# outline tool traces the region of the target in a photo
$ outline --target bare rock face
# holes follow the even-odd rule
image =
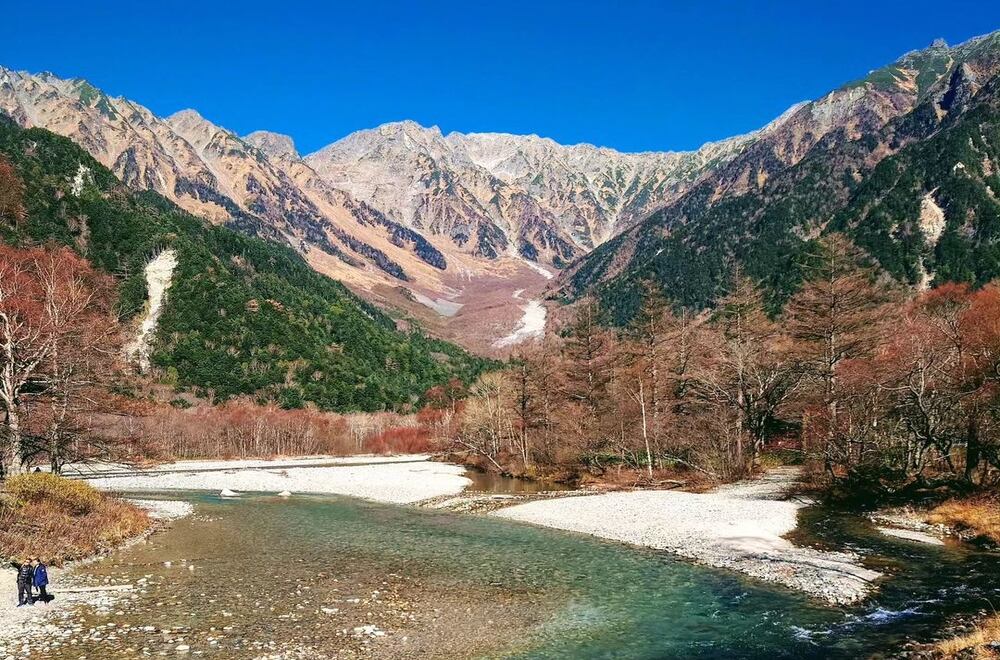
[[[426,128],[408,120],[357,132],[306,157],[306,161],[329,183],[377,207],[398,222],[444,235],[461,244],[480,236],[471,249],[484,256],[510,248],[530,259],[560,266],[605,241],[652,210],[678,196],[709,169],[732,158],[754,139],[753,134],[707,145],[694,152],[625,154],[589,145],[562,146],[547,138],[501,134],[443,134],[437,127]],[[506,239],[493,238],[485,227],[492,223]]]
[[[933,133],[950,116],[962,115],[985,83],[1000,73],[1000,31],[951,47],[939,40],[926,49],[908,52],[893,63],[811,101],[800,103],[754,134],[736,153],[719,160],[682,194],[668,200],[638,223],[621,229],[615,243],[583,257],[562,273],[559,284],[571,298],[601,283],[649,275],[643,269],[670,261],[670,269],[678,265],[678,254],[665,253],[661,241],[685,230],[684,251],[694,254],[721,243],[749,246],[760,230],[753,226],[753,219],[761,217],[764,209],[776,210],[810,170],[794,167],[811,157],[807,163],[828,162],[830,171],[842,171],[855,181],[882,161],[916,140]],[[832,208],[848,194],[846,185],[833,176],[809,185],[818,197],[828,198]],[[933,243],[941,231],[933,221],[928,230]],[[794,228],[801,236],[817,230],[813,225]],[[726,204],[738,198],[746,203],[740,211]],[[786,209],[785,217],[798,213],[790,205]],[[729,209],[713,215],[712,209]]]
[[[83,80],[64,80],[46,73],[34,75],[0,68],[0,108],[22,125],[42,127],[73,139],[132,188],[155,190],[188,211],[218,223],[226,223],[244,231],[291,245],[305,253],[313,250],[328,256],[326,272],[341,277],[356,274],[371,281],[410,279],[407,261],[443,263],[444,258],[418,236],[368,222],[370,212],[344,192],[331,189],[311,172],[292,179],[296,167],[304,167],[289,137],[260,132],[245,140],[204,118],[194,110],[184,110],[164,119],[128,99],[110,97]]]
[[[270,158],[281,158],[298,159],[299,155],[290,136],[285,135],[268,131],[256,131],[244,137],[245,141],[259,149]]]

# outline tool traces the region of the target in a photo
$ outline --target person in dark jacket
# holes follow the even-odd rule
[[[32,586],[34,570],[30,559],[25,558],[23,562],[11,562],[11,564],[17,571],[16,579],[18,596],[18,607],[32,603]]]
[[[33,585],[38,591],[38,599],[44,603],[48,603],[50,599],[46,589],[49,582],[47,572],[47,568],[45,564],[41,562],[40,558],[36,557],[33,563]]]

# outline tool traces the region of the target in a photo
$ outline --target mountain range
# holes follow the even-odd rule
[[[518,328],[520,300],[547,294],[569,301],[594,291],[622,323],[635,312],[646,280],[657,282],[672,299],[691,306],[705,306],[724,291],[730,269],[737,262],[769,286],[778,300],[796,285],[796,265],[811,238],[836,227],[848,231],[897,277],[918,287],[961,270],[938,253],[954,244],[953,233],[980,247],[982,236],[956,210],[942,188],[922,179],[906,192],[905,214],[877,207],[886,200],[853,201],[893,162],[899,167],[904,153],[954,128],[972,108],[987,116],[1000,56],[1000,32],[951,47],[939,41],[812,101],[797,104],[759,131],[711,143],[691,152],[624,153],[589,145],[562,146],[547,138],[490,133],[448,133],[404,121],[359,131],[306,156],[300,155],[290,137],[262,130],[241,137],[186,109],[163,119],[134,101],[105,94],[86,81],[0,69],[0,109],[23,127],[41,127],[71,138],[133,190],[154,190],[190,213],[297,250],[313,268],[340,281],[365,298],[437,334],[485,351]],[[989,191],[995,158],[962,164]],[[943,227],[931,241],[921,228],[933,215]],[[998,274],[983,266],[964,276],[977,281]]]
[[[918,288],[949,280],[980,284],[1000,276],[995,245],[1000,185],[996,165],[1000,143],[997,91],[1000,86],[1000,33],[993,33],[951,48],[939,41],[793,111],[775,134],[759,141],[730,162],[705,175],[698,184],[578,261],[563,277],[561,294],[568,299],[595,292],[619,323],[635,314],[648,281],[657,284],[671,300],[702,309],[725,292],[733,266],[739,264],[745,274],[766,284],[776,305],[795,289],[811,240],[827,231],[844,231],[898,281]],[[758,176],[748,182],[747,175],[756,168]]]
[[[24,129],[0,114],[0,162],[12,164],[22,181],[24,218],[14,223],[0,221],[0,242],[17,245],[52,243],[70,246],[117,282],[116,308],[121,319],[133,326],[143,323],[137,339],[150,336],[154,341],[137,343],[144,362],[155,367],[154,378],[175,405],[188,405],[191,397],[220,402],[238,395],[295,408],[309,404],[325,410],[350,411],[409,410],[429,388],[455,378],[468,383],[489,363],[446,342],[398,327],[396,321],[331,279],[316,272],[290,247],[207,222],[186,212],[156,192],[127,190],[116,176],[70,140],[41,128]],[[143,399],[148,392],[134,392],[132,384],[122,383],[123,390]],[[149,265],[166,264],[151,278]],[[159,288],[159,305],[152,300]]]
[[[735,156],[753,137],[746,136],[708,145],[692,153],[623,154],[586,145],[566,147],[536,136],[442,134],[406,121],[355,133],[303,159],[289,137],[261,131],[241,137],[186,109],[163,119],[132,100],[108,96],[84,80],[0,69],[0,109],[24,127],[39,126],[73,139],[131,188],[155,190],[193,214],[295,247],[317,269],[381,304],[407,310],[445,335],[463,336],[472,347],[482,347],[508,331],[518,315],[508,303],[512,290],[538,287],[549,275],[549,268],[561,268],[668,200],[676,198],[705,171]],[[461,316],[473,325],[458,323],[452,333],[444,325],[452,319],[440,309],[462,309]]]

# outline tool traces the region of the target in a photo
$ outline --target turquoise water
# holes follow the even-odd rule
[[[635,549],[586,537],[489,518],[385,505],[332,497],[297,497],[287,501],[261,496],[229,501],[195,494],[196,516],[91,569],[94,575],[132,582],[149,575],[149,586],[117,620],[180,629],[186,643],[212,657],[245,657],[270,641],[326,653],[355,643],[361,655],[380,657],[659,658],[758,658],[865,657],[891,649],[902,640],[930,635],[946,614],[982,608],[985,598],[997,598],[998,556],[957,546],[939,549],[883,539],[856,517],[818,509],[806,513],[805,532],[814,541],[848,542],[871,557],[881,570],[896,572],[873,601],[858,608],[830,608],[787,590],[765,586],[731,573],[696,566],[657,552]],[[366,622],[375,622],[387,636],[360,642],[349,631]],[[172,649],[176,638],[142,639],[149,652]],[[80,651],[108,649],[88,642],[73,651]],[[317,611],[320,605],[339,608],[335,615]],[[122,635],[122,644],[140,645]]]

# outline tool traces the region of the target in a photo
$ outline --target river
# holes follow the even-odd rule
[[[70,621],[79,628],[40,657],[70,658],[186,652],[221,658],[421,657],[610,658],[759,658],[864,657],[894,648],[902,639],[928,637],[950,613],[978,610],[1000,594],[1000,556],[961,545],[924,546],[881,536],[859,517],[818,508],[805,511],[800,540],[816,543],[835,539],[868,554],[879,569],[893,574],[871,601],[857,608],[831,608],[781,588],[763,585],[729,572],[703,568],[664,554],[487,517],[373,503],[344,497],[297,496],[288,500],[262,495],[229,500],[191,492],[196,514],[111,558],[79,569],[90,582],[136,584],[129,602],[83,611]]]

